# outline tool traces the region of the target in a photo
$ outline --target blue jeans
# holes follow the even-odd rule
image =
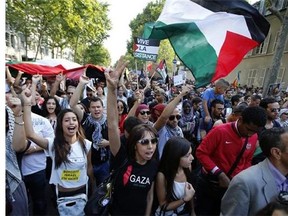
[[[33,205],[33,215],[46,215],[47,209],[47,198],[46,175],[45,169],[40,171],[23,177],[27,191],[30,195],[32,199]]]
[[[97,165],[93,165],[93,173],[96,181],[96,185],[98,185],[102,183],[105,179],[109,177],[110,173],[110,165],[109,160],[101,164]]]

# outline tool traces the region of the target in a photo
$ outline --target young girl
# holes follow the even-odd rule
[[[42,112],[44,117],[48,118],[54,130],[56,129],[57,117],[58,114],[60,113],[61,109],[60,105],[58,101],[55,97],[51,96],[49,96],[49,97],[45,99],[43,104],[42,107],[43,112]]]
[[[191,165],[193,158],[192,154],[192,150],[190,142],[184,138],[178,137],[171,137],[167,142],[164,148],[162,156],[160,161],[159,170],[157,174],[156,183],[156,190],[159,203],[159,207],[156,211],[155,215],[163,216],[174,215],[195,215],[193,208],[193,201],[192,199],[195,193],[195,191],[191,183]]]
[[[22,96],[24,103],[23,107],[24,115],[25,129],[27,138],[43,148],[52,159],[52,171],[50,181],[50,183],[56,185],[58,211],[60,215],[84,215],[84,209],[87,199],[88,170],[91,177],[92,177],[91,154],[90,150],[91,146],[91,142],[85,139],[84,138],[78,117],[71,109],[65,109],[60,112],[57,118],[57,124],[55,132],[55,139],[49,138],[44,138],[35,133],[32,126],[31,117],[31,92],[29,88],[27,88],[22,92]]]
[[[156,150],[157,144],[156,130],[151,126],[142,124],[134,127],[131,132],[125,145],[121,145],[118,123],[118,119],[114,117],[118,115],[117,102],[117,87],[121,73],[124,71],[126,64],[121,57],[118,63],[116,69],[109,73],[105,71],[105,75],[108,89],[108,94],[107,98],[108,102],[107,114],[108,128],[108,133],[111,152],[113,156],[113,160],[111,166],[114,169],[118,169],[123,165],[115,181],[113,197],[113,202],[111,208],[111,215],[151,215],[151,211],[153,199],[153,191],[154,181],[157,171],[158,163],[154,158],[154,154]]]
[[[120,133],[123,134],[124,132],[124,127],[123,129],[124,122],[128,115],[128,108],[124,101],[123,101],[119,99],[117,101],[118,117],[119,125]]]

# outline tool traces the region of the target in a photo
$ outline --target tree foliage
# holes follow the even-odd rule
[[[127,43],[127,49],[126,58],[130,60],[130,64],[127,66],[130,68],[134,68],[134,70],[136,66],[135,60],[133,56],[133,51],[132,46],[133,48],[134,37],[141,37],[143,32],[145,23],[151,22],[155,22],[158,18],[159,17],[164,5],[165,1],[158,1],[156,2],[151,2],[147,4],[142,13],[138,14],[135,19],[134,19],[130,22],[129,26],[131,30],[131,37],[129,41]],[[174,57],[174,52],[168,40],[165,40],[161,41],[160,46],[158,53],[158,61],[156,62],[159,62],[163,59],[165,59],[168,66],[168,71],[172,71],[172,61]],[[145,67],[147,63],[144,61],[138,59],[136,60],[137,64],[137,69],[139,70]]]
[[[71,48],[74,52],[74,60],[78,61],[83,58],[84,51],[93,44],[95,45],[99,45],[103,44],[103,40],[108,36],[107,32],[111,29],[111,23],[107,16],[108,12],[108,5],[105,3],[100,3],[95,0],[24,0],[6,0],[6,19],[12,29],[25,35],[27,47],[30,43],[32,38],[36,42],[38,49],[40,46],[47,45],[50,49],[59,48],[61,50],[65,47]],[[35,58],[37,58],[37,52]]]
[[[103,66],[107,66],[111,64],[111,59],[108,51],[103,45],[99,45],[95,44],[94,45],[90,45],[84,52],[83,59],[83,64],[91,64]]]

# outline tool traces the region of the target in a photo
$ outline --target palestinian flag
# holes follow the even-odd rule
[[[59,61],[59,59],[50,59],[48,60],[41,60],[34,62],[7,62],[6,65],[9,66],[12,76],[16,76],[19,71],[23,71],[25,76],[30,76],[35,74],[39,74],[45,77],[54,76],[62,72],[67,78],[75,80],[79,80],[79,78],[83,73],[86,67],[86,75],[90,78],[97,78],[98,80],[105,81],[105,76],[104,74],[105,68],[100,66],[89,64],[83,66],[79,64],[71,62],[72,63],[67,64],[67,61],[62,61],[64,60]]]
[[[250,4],[243,0],[166,0],[164,7],[158,19],[155,23],[146,23],[143,36],[145,38],[161,39],[160,40],[168,38],[175,52],[184,65],[189,68],[196,80],[196,87],[204,86],[220,78],[228,75],[241,61],[246,53],[263,42],[268,33],[270,26],[266,19],[254,8]]]
[[[161,60],[157,68],[156,69],[157,73],[161,76],[161,78],[165,81],[167,77],[167,70],[166,63],[165,59],[163,60]]]

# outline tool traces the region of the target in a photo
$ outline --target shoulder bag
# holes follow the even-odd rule
[[[116,179],[119,174],[121,169],[127,164],[128,160],[126,158],[125,160],[121,166],[116,170],[114,170],[106,180],[98,186],[94,192],[88,200],[84,209],[85,214],[88,216],[108,216],[109,214],[109,207],[111,206],[112,200],[112,195]]]

